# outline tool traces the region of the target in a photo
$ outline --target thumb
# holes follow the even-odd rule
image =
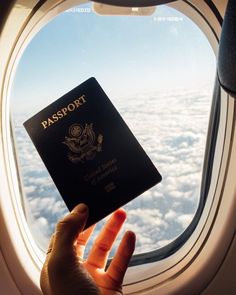
[[[55,233],[53,246],[52,253],[61,253],[65,251],[66,253],[71,252],[70,253],[74,251],[74,243],[79,233],[82,232],[86,223],[88,215],[88,207],[84,204],[79,204],[73,209],[71,213],[66,216],[57,224]]]
[[[88,209],[86,205],[80,204],[74,208],[72,212],[65,217],[57,224],[51,251],[49,255],[47,267],[48,272],[49,292],[51,294],[63,295],[68,294],[99,294],[96,286],[89,277],[82,264],[79,262],[74,244],[79,233],[83,230],[87,220],[88,214]],[[87,290],[92,290],[91,292],[87,292]]]

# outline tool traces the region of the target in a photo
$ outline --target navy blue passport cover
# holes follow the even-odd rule
[[[90,213],[86,227],[95,223],[161,181],[161,176],[122,118],[94,77],[90,78],[48,106],[25,122],[24,125],[69,210],[73,209],[77,204],[82,202],[88,205]]]

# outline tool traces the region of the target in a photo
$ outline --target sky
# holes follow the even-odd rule
[[[215,56],[205,36],[195,24],[182,14],[173,9],[163,6],[158,7],[152,16],[99,16],[92,11],[91,4],[86,4],[90,12],[83,13],[76,9],[72,9],[59,15],[46,25],[32,40],[21,57],[16,73],[12,90],[13,111],[19,111],[23,110],[33,114],[93,75],[99,82],[112,100],[124,98],[128,95],[135,93],[184,88],[195,89],[203,88],[214,80],[215,72]]]
[[[83,13],[78,9],[73,9],[59,15],[44,27],[35,37],[28,46],[20,59],[13,83],[10,103],[15,134],[26,198],[31,229],[41,245],[45,247],[57,221],[67,212],[66,208],[22,125],[25,120],[91,76],[95,77],[114,104],[163,177],[162,183],[137,198],[126,206],[128,217],[125,228],[134,230],[137,234],[137,244],[136,253],[153,250],[166,244],[180,234],[191,222],[198,204],[201,180],[201,175],[213,84],[215,76],[215,56],[205,36],[194,23],[182,14],[165,6],[159,6],[153,15],[148,17],[132,16],[99,16],[93,13],[90,6],[86,5],[90,9]],[[96,232],[102,227],[100,223]]]

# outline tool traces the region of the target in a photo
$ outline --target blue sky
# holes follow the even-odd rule
[[[54,19],[41,30],[30,43],[23,54],[17,69],[12,91],[12,99],[16,110],[33,114],[91,76],[96,77],[111,99],[115,99],[142,92],[164,91],[177,88],[199,89],[206,86],[214,80],[215,72],[215,56],[206,38],[193,22],[179,12],[165,6],[159,6],[154,14],[148,17],[132,16],[99,16],[94,13],[81,13],[76,10],[62,13]]]

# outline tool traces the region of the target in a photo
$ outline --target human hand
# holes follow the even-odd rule
[[[57,224],[55,232],[51,239],[46,259],[41,273],[40,284],[44,295],[111,295],[118,295],[122,294],[122,284],[124,276],[135,247],[135,234],[130,231],[126,232],[111,263],[105,272],[105,268],[110,250],[126,218],[126,214],[124,210],[120,209],[114,212],[96,239],[94,243],[87,259],[83,261],[84,249],[93,231],[94,226],[89,228],[82,232],[88,216],[88,209],[83,203],[73,208],[75,209]]]

